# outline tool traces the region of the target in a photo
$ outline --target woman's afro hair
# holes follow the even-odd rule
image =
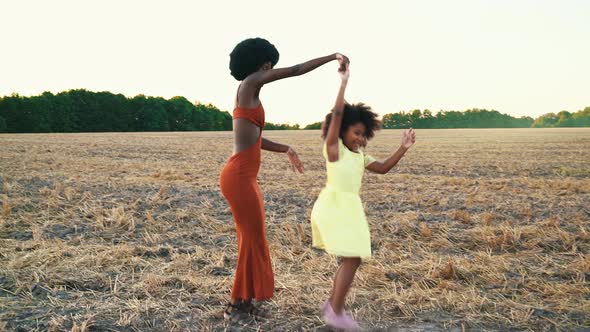
[[[236,45],[232,52],[230,54],[230,63],[229,67],[232,75],[236,80],[241,81],[251,74],[259,70],[262,65],[270,61],[273,67],[276,65],[279,59],[279,53],[275,46],[266,40],[261,38],[250,38],[243,41]]]

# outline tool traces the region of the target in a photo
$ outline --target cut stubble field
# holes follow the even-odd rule
[[[225,323],[220,312],[228,300],[237,254],[234,223],[228,206],[218,189],[219,172],[232,151],[232,132],[179,133],[0,134],[0,330],[144,331],[175,330],[240,330]],[[366,329],[412,331],[437,329],[590,330],[590,129],[564,129],[417,130],[417,143],[389,175],[365,174],[361,195],[371,228],[373,257],[361,266],[350,294],[348,308]],[[267,230],[276,281],[275,297],[270,304],[274,318],[242,330],[327,330],[319,316],[319,306],[328,295],[338,260],[311,247],[310,211],[326,179],[319,131],[267,131],[263,136],[295,147],[304,163],[305,175],[292,173],[286,155],[264,152],[259,178],[265,201]],[[383,159],[400,145],[401,130],[383,130],[370,142],[366,152]]]

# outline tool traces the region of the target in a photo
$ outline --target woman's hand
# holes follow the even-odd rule
[[[345,71],[347,66],[350,62],[349,58],[346,56],[340,53],[336,53],[336,59],[337,59],[339,63],[339,67],[338,71],[340,72],[344,72]]]
[[[293,171],[294,172],[298,171],[299,173],[303,173],[304,169],[302,163],[297,154],[290,146],[286,152],[289,159],[290,164]]]

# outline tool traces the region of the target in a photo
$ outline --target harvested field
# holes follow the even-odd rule
[[[0,330],[78,331],[239,330],[224,323],[220,312],[227,301],[237,255],[233,219],[218,187],[219,171],[231,152],[231,132],[203,132],[199,133],[128,133],[0,135]],[[350,295],[349,308],[367,329],[392,331],[451,330],[590,330],[590,129],[569,129],[417,130],[417,143],[389,175],[365,174],[362,196],[371,227],[374,258],[361,266]],[[319,131],[266,131],[265,137],[295,146],[307,170],[302,176],[291,172],[285,155],[264,152],[259,178],[266,205],[268,234],[276,277],[276,295],[271,305],[275,318],[242,330],[326,330],[319,316],[319,305],[328,295],[337,259],[311,248],[310,210],[326,178]],[[384,130],[368,145],[367,152],[381,159],[400,144],[401,131]]]

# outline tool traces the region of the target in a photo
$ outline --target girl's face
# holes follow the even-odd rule
[[[362,122],[358,122],[348,127],[343,136],[343,142],[346,147],[350,150],[356,152],[362,147],[366,146],[366,139],[365,135],[366,127]]]

